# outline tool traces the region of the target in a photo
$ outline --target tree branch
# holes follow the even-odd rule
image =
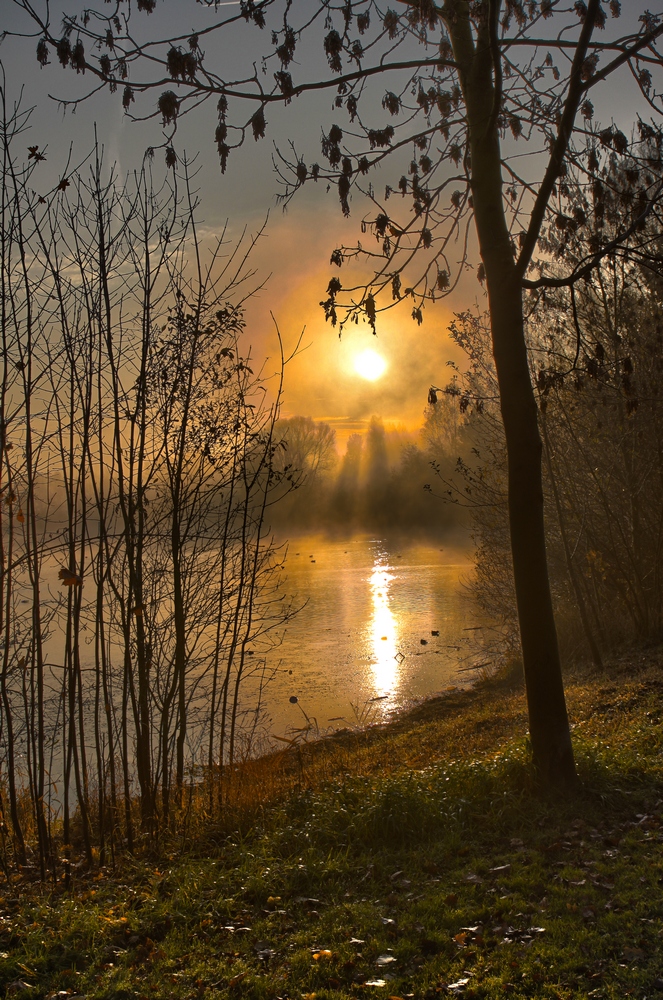
[[[573,287],[575,283],[589,275],[603,259],[628,240],[645,222],[663,193],[663,182],[661,182],[644,210],[625,231],[617,236],[589,258],[587,262],[567,276],[562,278],[548,278],[542,277],[536,280],[522,279],[522,287],[529,289]]]
[[[584,92],[582,77],[582,68],[585,61],[594,26],[595,17],[600,5],[598,0],[589,0],[588,10],[585,17],[573,60],[569,78],[569,90],[564,107],[557,137],[552,150],[549,162],[536,199],[521,252],[516,263],[516,273],[520,278],[524,275],[535,248],[553,187],[558,177],[568,146],[581,96]]]
[[[489,25],[490,45],[493,64],[494,82],[493,107],[488,127],[489,132],[495,128],[498,120],[502,102],[503,84],[503,79],[500,48],[499,43],[498,28],[501,0],[489,0]]]
[[[592,76],[586,83],[583,88],[583,92],[587,91],[598,83],[604,80],[616,69],[627,62],[643,48],[663,34],[663,23],[642,36],[640,40],[628,49],[624,51],[610,63],[601,71]]]

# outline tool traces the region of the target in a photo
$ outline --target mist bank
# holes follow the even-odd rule
[[[440,481],[452,479],[459,462],[464,462],[470,450],[464,419],[451,400],[444,399],[435,407],[428,407],[424,413],[422,427],[417,431],[386,428],[381,418],[374,415],[365,433],[352,433],[342,454],[336,450],[335,430],[328,424],[302,416],[279,420],[276,428],[280,443],[279,467],[294,489],[271,511],[271,526],[278,535],[322,533],[330,537],[344,537],[359,533],[378,533],[382,535],[406,535],[411,538],[450,539],[468,544],[469,528],[466,512],[450,498],[441,499]]]

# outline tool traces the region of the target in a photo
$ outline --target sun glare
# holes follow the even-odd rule
[[[390,585],[394,577],[380,557],[377,557],[369,580],[373,607],[373,615],[370,627],[373,649],[373,671],[378,697],[383,697],[392,690],[397,681],[399,664],[398,637],[397,622],[390,605]]]
[[[383,357],[371,349],[366,349],[354,357],[354,367],[357,374],[369,381],[375,381],[381,377],[385,372],[387,368],[387,363]]]

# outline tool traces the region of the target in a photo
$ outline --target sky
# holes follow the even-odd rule
[[[279,327],[288,353],[300,345],[286,372],[282,415],[304,414],[333,423],[341,445],[351,431],[363,429],[372,415],[380,415],[387,423],[412,429],[420,425],[429,386],[448,382],[448,360],[462,365],[462,357],[446,332],[454,311],[485,304],[482,289],[471,269],[453,296],[426,309],[423,327],[412,321],[408,304],[380,316],[376,337],[366,325],[348,329],[341,340],[324,318],[320,303],[334,269],[329,263],[330,253],[339,243],[357,243],[363,207],[355,198],[349,220],[342,217],[336,192],[325,193],[324,185],[307,184],[284,212],[276,202],[279,185],[273,169],[274,141],[293,141],[309,161],[319,158],[319,134],[333,119],[330,93],[269,110],[267,137],[232,154],[226,175],[221,175],[214,143],[214,108],[212,102],[181,120],[176,141],[177,152],[199,157],[200,217],[208,234],[217,233],[227,221],[231,238],[258,230],[269,214],[265,232],[252,256],[259,280],[267,284],[247,306],[248,336],[255,360],[276,356],[275,323]],[[79,97],[87,80],[54,63],[41,70],[35,57],[36,39],[11,37],[0,48],[9,95],[35,107],[30,141],[48,147],[48,162],[40,166],[44,179],[61,176],[68,158],[73,164],[90,149],[95,123],[105,146],[107,159],[117,161],[121,173],[138,168],[146,147],[162,142],[160,121],[134,123],[123,113],[119,96],[103,92],[66,114],[53,98]],[[174,31],[185,33],[229,12],[227,7],[217,13],[191,0],[163,0],[150,18],[136,17],[137,30],[156,31],[164,38]],[[238,74],[269,47],[266,35],[247,25],[234,35],[231,45],[211,35],[205,49]],[[626,76],[623,85],[594,96],[597,112],[630,130],[633,90]],[[372,380],[357,372],[357,358],[370,349],[383,360],[384,374]],[[12,0],[0,0],[4,28],[21,31],[29,25]],[[50,6],[54,24],[62,7],[71,12],[83,7],[79,0],[58,0]],[[645,6],[629,2],[620,29],[625,30]],[[302,76],[320,66],[305,63],[298,68]],[[36,8],[45,10],[45,0],[34,0]]]
[[[350,219],[342,217],[336,192],[325,193],[324,185],[307,185],[284,211],[275,199],[280,189],[273,167],[274,139],[293,138],[301,147],[308,142],[312,159],[319,159],[320,122],[331,118],[331,96],[308,99],[306,107],[272,109],[268,116],[267,139],[250,144],[231,156],[227,173],[222,176],[214,143],[214,105],[181,119],[176,142],[177,153],[198,154],[201,205],[199,215],[208,234],[216,233],[228,221],[230,237],[238,238],[245,227],[255,233],[269,216],[265,232],[251,259],[258,278],[267,284],[247,306],[248,336],[255,360],[275,357],[278,349],[273,324],[277,323],[288,353],[299,343],[299,351],[287,367],[282,415],[304,414],[333,423],[340,449],[350,433],[365,428],[371,416],[380,415],[387,425],[414,429],[421,424],[429,387],[448,381],[447,360],[463,361],[446,331],[453,312],[483,294],[475,276],[462,296],[428,310],[422,328],[411,319],[408,305],[382,315],[375,337],[367,326],[350,327],[341,339],[324,317],[320,304],[335,268],[330,265],[330,253],[340,242],[357,243],[363,206],[353,202]],[[32,142],[48,145],[48,161],[43,166],[43,178],[60,176],[68,155],[73,163],[90,149],[95,123],[105,145],[107,159],[117,161],[121,174],[139,166],[146,147],[161,141],[160,122],[132,123],[123,113],[118,94],[100,93],[73,112],[64,112],[53,99],[79,96],[86,80],[54,63],[41,70],[35,58],[36,39],[10,38],[0,48],[0,57],[7,72],[8,90],[15,98],[22,87],[24,105],[34,106]],[[215,16],[191,0],[165,0],[147,23],[165,35],[169,29],[186,30]],[[263,50],[269,40],[254,28],[245,30],[245,42],[219,54],[223,58],[235,58],[238,71]],[[355,358],[370,348],[386,362],[384,374],[374,382],[361,376],[355,369]],[[10,12],[2,26],[16,30],[28,23],[9,0],[0,0],[0,7]],[[82,5],[75,0],[52,5],[52,22],[57,23],[58,6],[71,12]]]

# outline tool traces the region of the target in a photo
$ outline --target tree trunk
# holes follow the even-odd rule
[[[508,457],[508,507],[515,588],[523,657],[533,761],[542,787],[571,787],[576,779],[547,567],[543,507],[542,468],[542,445],[539,433],[536,403],[530,377],[524,330],[521,282],[515,267],[514,252],[505,214],[503,200],[498,106],[493,85],[493,60],[487,26],[480,34],[475,48],[465,7],[461,3],[456,20],[448,23],[468,113],[470,172],[475,222],[487,283],[493,347]]]
[[[520,287],[513,279],[509,282],[488,281],[494,353],[497,371],[508,458],[508,505],[514,577],[528,704],[530,734],[534,763],[543,785],[572,785],[576,779],[549,582],[545,542],[541,457],[542,446],[538,428],[537,411],[527,363]]]

